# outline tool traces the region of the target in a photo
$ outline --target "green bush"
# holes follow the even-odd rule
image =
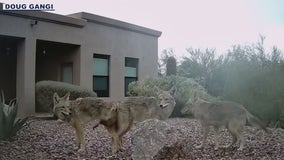
[[[170,116],[175,117],[179,117],[183,116],[180,112],[180,110],[184,107],[187,102],[187,101],[192,99],[195,92],[197,91],[201,94],[202,94],[205,99],[210,100],[211,100],[215,99],[208,94],[207,94],[203,87],[201,86],[193,80],[189,78],[182,77],[176,76],[164,76],[166,77],[151,78],[141,81],[134,82],[130,83],[128,95],[133,96],[152,96],[157,97],[157,91],[156,93],[155,86],[156,86],[164,90],[169,90],[172,86],[176,86],[177,90],[177,93],[175,98],[176,102],[176,105],[172,115]]]
[[[68,92],[70,92],[70,99],[75,99],[79,97],[96,97],[97,95],[96,93],[90,90],[82,88],[82,87],[75,85],[70,84],[68,83],[53,81],[39,81],[41,82],[37,82],[35,86],[36,104],[36,112],[52,112],[53,102],[53,95],[56,91],[60,97],[61,96],[65,95]]]
[[[25,125],[27,120],[28,120],[28,117],[24,118],[25,119],[20,119],[16,117],[17,115],[18,104],[16,99],[10,101],[9,105],[5,104],[5,100],[3,92],[1,92],[0,101],[0,140],[11,140],[21,128]]]

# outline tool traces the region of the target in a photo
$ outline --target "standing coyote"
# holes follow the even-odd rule
[[[132,114],[135,122],[139,122],[143,121],[147,119],[155,118],[160,120],[164,120],[168,118],[169,118],[173,111],[176,103],[174,97],[176,94],[176,87],[172,87],[169,91],[165,91],[160,89],[156,87],[158,94],[157,98],[153,97],[129,97],[125,98],[125,100],[120,102],[119,106],[129,106],[131,109]]]
[[[200,121],[203,129],[203,140],[200,146],[196,147],[201,149],[204,145],[208,135],[210,126],[213,126],[215,130],[215,149],[218,149],[220,147],[218,142],[219,132],[219,128],[226,127],[231,135],[232,135],[233,139],[232,143],[224,147],[229,148],[237,142],[241,145],[237,150],[241,150],[244,148],[245,142],[243,135],[243,130],[245,125],[247,121],[252,125],[254,125],[262,129],[266,132],[269,133],[265,126],[259,119],[255,117],[250,113],[241,105],[233,102],[223,101],[212,103],[206,101],[202,99],[195,93],[194,98],[192,104],[188,103],[187,106],[182,109],[181,113],[187,113],[191,112],[194,116],[196,118]]]
[[[54,105],[53,107],[53,111],[54,113],[59,119],[68,123],[75,129],[76,135],[76,145],[78,146],[78,150],[79,152],[84,150],[84,124],[92,120],[107,121],[116,121],[116,108],[113,103],[107,102],[101,99],[94,97],[78,98],[74,100],[73,101],[69,100],[70,93],[68,92],[66,95],[60,98],[57,93],[54,93],[53,100]]]
[[[98,120],[98,124],[93,127],[95,128],[100,124],[104,125],[107,130],[110,134],[112,138],[112,150],[114,154],[122,148],[122,137],[131,127],[134,121],[139,122],[147,119],[154,118],[161,119],[163,120],[169,117],[174,108],[175,104],[174,96],[176,89],[174,88],[169,91],[159,91],[158,99],[154,97],[129,97],[122,101],[118,102],[106,102],[102,99],[94,97],[79,98],[73,101],[69,100],[69,92],[64,97],[60,98],[57,93],[54,93],[54,106],[53,110],[55,114],[60,119],[68,123],[73,126],[76,132],[76,142],[80,152],[81,151],[84,150],[84,138],[83,125],[92,120]]]

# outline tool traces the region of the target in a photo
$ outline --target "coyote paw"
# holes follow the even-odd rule
[[[97,125],[96,123],[93,127],[93,131],[94,130],[99,126],[99,122]]]
[[[198,149],[204,148],[203,147],[204,146],[202,144],[195,147]]]
[[[231,144],[226,145],[222,146],[222,148],[228,149],[229,148],[233,145]]]
[[[59,124],[65,123],[64,122],[64,121],[60,119],[58,119],[55,121]]]
[[[118,150],[112,150],[112,154],[114,154],[118,153]]]
[[[215,146],[214,149],[216,152],[219,148],[219,146]]]
[[[85,149],[83,148],[79,148],[77,152],[81,153],[84,152]]]
[[[116,154],[121,151],[122,151],[122,148],[115,148],[113,149],[112,150],[112,154]]]
[[[80,144],[77,146],[77,151],[78,153],[82,153],[85,149],[85,146]]]
[[[236,150],[241,151],[243,150],[243,147],[240,147]]]

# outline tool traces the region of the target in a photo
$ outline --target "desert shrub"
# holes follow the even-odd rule
[[[129,86],[129,90],[128,95],[133,96],[153,96],[157,97],[157,92],[155,88],[155,86],[159,87],[160,89],[167,90],[171,89],[172,86],[176,86],[177,90],[177,93],[175,97],[176,103],[176,105],[172,115],[170,116],[175,117],[179,117],[183,116],[180,112],[180,110],[184,107],[187,102],[187,101],[192,99],[195,92],[196,91],[197,91],[201,94],[202,94],[205,99],[210,100],[215,99],[208,94],[207,94],[203,87],[201,86],[193,80],[189,78],[182,77],[176,76],[163,76],[165,77],[151,78],[142,81],[132,82]]]
[[[18,103],[16,99],[12,100],[11,100],[9,104],[5,104],[5,100],[3,92],[1,92],[0,99],[0,140],[11,140],[17,133],[26,123],[26,122],[28,119],[28,117],[27,117],[23,119],[17,118],[17,115]]]
[[[50,112],[52,111],[53,103],[53,95],[56,91],[60,97],[64,95],[68,92],[70,92],[70,100],[75,99],[79,97],[96,97],[97,95],[96,93],[90,90],[82,88],[82,87],[75,85],[70,84],[68,83],[53,81],[38,81],[35,86],[36,104],[36,112]]]
[[[168,76],[172,75],[176,75],[177,70],[176,61],[175,57],[173,56],[172,56],[167,59],[166,68],[166,75]]]
[[[189,54],[185,57],[183,59],[178,67],[178,74],[190,78],[194,79],[206,89],[210,95],[221,97],[224,100],[233,101],[241,104],[254,115],[270,125],[284,128],[284,82],[284,55],[283,51],[274,46],[273,45],[272,50],[265,49],[264,41],[265,37],[261,36],[259,42],[251,44],[239,45],[234,46],[224,54],[218,56],[214,50],[210,49],[203,50],[197,49],[195,50],[191,49],[187,49]]]

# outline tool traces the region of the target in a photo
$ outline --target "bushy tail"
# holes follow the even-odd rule
[[[266,128],[265,124],[256,117],[252,115],[252,114],[247,111],[246,112],[247,120],[249,123],[249,124],[253,125],[262,129],[267,133],[271,133],[271,131]]]

